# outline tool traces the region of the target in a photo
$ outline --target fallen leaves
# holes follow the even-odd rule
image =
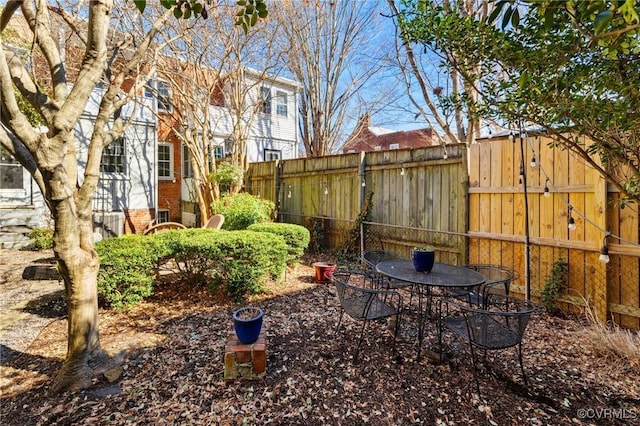
[[[249,424],[334,424],[338,425],[469,424],[505,425],[510,424],[592,424],[595,420],[577,418],[580,408],[640,407],[640,373],[613,365],[603,366],[604,359],[589,351],[574,331],[579,329],[578,321],[545,316],[534,317],[524,339],[524,363],[531,383],[528,390],[522,388],[516,353],[508,350],[488,354],[479,371],[481,395],[477,395],[467,344],[445,335],[445,356],[443,364],[427,359],[416,362],[415,311],[402,316],[398,360],[391,356],[391,337],[385,322],[368,325],[358,365],[351,361],[361,323],[345,318],[340,332],[335,332],[340,308],[330,286],[313,283],[314,270],[304,264],[287,273],[287,281],[274,286],[266,296],[249,301],[264,310],[268,343],[267,376],[258,382],[223,382],[223,347],[231,329],[232,305],[200,288],[177,282],[168,282],[148,301],[128,312],[104,312],[101,316],[101,340],[113,351],[126,351],[118,383],[100,380],[89,390],[49,396],[46,387],[64,352],[59,348],[66,342],[64,322],[48,327],[23,355],[10,365],[2,365],[3,395],[0,414],[4,424],[204,424],[234,425]],[[422,348],[440,353],[433,323]],[[22,387],[11,395],[3,392],[9,382]],[[607,419],[607,425],[625,424],[621,419]],[[606,378],[598,372],[607,370]]]

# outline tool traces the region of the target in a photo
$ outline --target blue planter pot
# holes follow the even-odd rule
[[[258,340],[263,322],[263,312],[260,308],[252,307],[243,307],[233,312],[233,322],[235,331],[239,341],[244,344],[251,344]]]
[[[414,267],[417,272],[425,272],[429,273],[432,269],[434,264],[435,258],[435,252],[432,250],[427,251],[425,250],[414,250],[412,253],[412,259]]]

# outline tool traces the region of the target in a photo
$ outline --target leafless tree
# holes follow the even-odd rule
[[[170,45],[165,56],[159,58],[157,69],[159,76],[170,83],[172,104],[176,105],[169,114],[159,114],[159,118],[176,138],[188,151],[193,173],[192,197],[197,200],[203,224],[210,215],[211,202],[219,197],[220,189],[216,180],[211,178],[217,169],[214,152],[217,146],[231,145],[232,149],[228,160],[241,177],[247,166],[247,144],[262,103],[259,89],[269,74],[275,74],[280,55],[274,52],[271,40],[275,33],[274,22],[262,22],[247,33],[234,24],[233,10],[227,10],[204,21],[175,21],[171,23],[174,32],[183,34],[183,42]],[[233,9],[221,4],[220,9]],[[231,189],[239,190],[240,182]]]
[[[377,91],[363,92],[378,73],[383,56],[378,53],[386,48],[385,44],[374,45],[370,42],[379,29],[379,4],[375,2],[345,1],[297,1],[284,4],[273,12],[274,18],[279,21],[283,29],[282,50],[287,53],[287,63],[294,76],[303,86],[300,104],[300,125],[301,137],[307,156],[316,157],[332,153],[346,135],[346,126],[354,124],[358,116],[353,112],[363,113],[386,96],[384,86],[379,86]]]
[[[391,16],[396,24],[396,56],[406,90],[410,100],[421,116],[430,124],[441,143],[464,143],[469,144],[476,138],[480,136],[480,123],[478,119],[468,114],[460,108],[443,108],[437,99],[441,96],[449,96],[453,94],[463,94],[469,98],[477,100],[479,95],[472,85],[465,83],[462,77],[455,68],[445,65],[455,59],[459,62],[463,62],[465,58],[451,58],[443,57],[436,52],[412,44],[402,27],[397,21],[400,14],[396,0],[387,0],[391,12]],[[477,1],[455,1],[461,13],[471,16],[476,16],[480,19],[487,16],[490,6],[488,0]],[[442,4],[449,6],[452,1],[444,0]]]

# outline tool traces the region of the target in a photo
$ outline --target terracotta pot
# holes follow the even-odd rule
[[[324,262],[315,262],[312,266],[314,267],[315,275],[315,279],[317,283],[325,283],[331,281],[332,275],[336,268],[336,264],[332,263]]]

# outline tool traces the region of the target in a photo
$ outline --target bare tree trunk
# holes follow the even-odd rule
[[[64,281],[67,305],[68,325],[68,335],[67,354],[61,369],[53,381],[52,390],[55,392],[63,390],[84,388],[90,385],[92,378],[109,367],[111,359],[104,351],[100,344],[98,328],[98,309],[97,278],[99,267],[99,260],[94,244],[92,214],[92,196],[85,197],[74,189],[75,168],[69,177],[61,164],[43,173],[48,179],[45,183],[48,188],[44,192],[54,220],[54,253],[57,260],[59,271]],[[75,151],[70,150],[64,161],[71,164],[75,164]],[[86,182],[89,186],[94,178],[88,177]]]

